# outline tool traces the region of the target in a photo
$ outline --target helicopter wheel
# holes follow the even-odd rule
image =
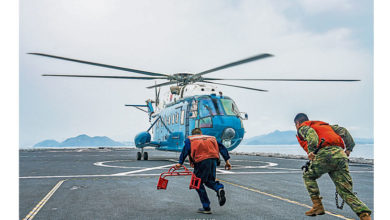
[[[137,160],[141,160],[142,154],[141,156],[141,152],[137,152]]]
[[[143,158],[144,160],[148,160],[148,153],[146,152],[143,153]]]

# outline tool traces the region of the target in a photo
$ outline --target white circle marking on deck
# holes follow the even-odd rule
[[[106,161],[96,162],[92,165],[105,167],[118,168],[127,168],[125,169],[132,168],[138,168],[136,169],[142,168],[146,168],[144,167],[132,167],[124,166],[108,165],[104,163],[108,163],[121,162],[127,161],[125,162],[132,162],[135,160],[116,160],[112,161]]]
[[[232,163],[233,168],[238,169],[243,169],[264,168],[268,168],[278,166],[278,163],[268,162],[262,161],[258,161],[240,160],[229,160],[233,162]],[[262,163],[266,165],[251,165],[253,166],[249,165],[235,165],[234,162],[238,162],[255,163]]]

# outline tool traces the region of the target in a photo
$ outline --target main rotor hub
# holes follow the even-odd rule
[[[189,77],[195,74],[190,73],[177,73],[172,75],[177,79],[177,80],[191,78]]]
[[[174,79],[179,83],[177,84],[182,86],[199,81],[200,77],[193,78],[192,76],[196,75],[195,74],[189,73],[177,73],[172,75]]]

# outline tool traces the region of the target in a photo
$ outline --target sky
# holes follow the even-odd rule
[[[133,141],[134,135],[149,128],[147,114],[127,107],[123,104],[143,104],[146,99],[154,97],[154,90],[144,88],[153,85],[152,81],[42,77],[41,74],[76,74],[140,76],[136,74],[25,54],[31,52],[37,52],[168,74],[180,72],[198,72],[261,53],[272,53],[274,57],[208,74],[209,77],[239,78],[314,78],[359,79],[363,81],[353,83],[285,82],[234,82],[234,84],[270,90],[265,93],[220,86],[224,93],[235,101],[241,111],[248,113],[249,119],[244,124],[246,131],[245,137],[251,137],[279,130],[294,130],[293,117],[300,112],[306,112],[311,120],[321,120],[346,127],[354,137],[373,138],[373,1],[357,0],[304,0],[188,1],[167,1],[59,0],[55,1],[45,0],[28,1],[22,0],[20,4],[19,91],[19,147],[28,147],[46,139],[54,139],[58,141],[81,134],[93,136],[107,136],[118,141]]]

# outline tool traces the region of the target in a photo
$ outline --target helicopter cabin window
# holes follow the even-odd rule
[[[183,109],[181,112],[181,117],[180,122],[183,126],[184,122],[184,116],[185,112]]]
[[[211,117],[207,117],[205,118],[201,118],[199,121],[199,128],[212,128],[212,121]]]
[[[207,117],[213,115],[217,115],[214,105],[211,99],[200,99],[199,102],[199,114],[200,118]]]
[[[195,118],[197,117],[198,107],[198,101],[194,99],[192,102],[191,106],[191,110],[190,110],[192,114],[191,117],[191,118]]]
[[[239,116],[239,111],[237,106],[236,105],[233,100],[229,99],[220,99],[221,102],[224,110],[225,110],[226,115],[234,115]]]
[[[177,111],[176,116],[175,124],[176,123],[177,124],[179,120],[179,113]]]

